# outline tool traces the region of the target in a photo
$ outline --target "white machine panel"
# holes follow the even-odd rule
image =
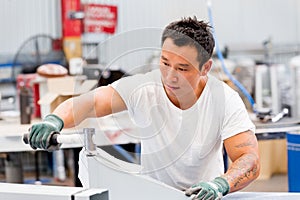
[[[87,151],[81,152],[79,166],[80,174],[79,176],[84,186],[90,188],[109,188],[109,199],[112,200],[128,199],[133,200],[148,200],[159,199],[186,200],[190,198],[185,195],[183,191],[178,190],[163,183],[144,175],[139,174],[141,169],[139,165],[128,163],[117,159],[100,149],[97,149],[97,155],[88,155]]]
[[[70,200],[108,200],[108,191],[104,189],[85,189],[78,187],[55,186],[35,185],[24,184],[20,184],[0,183],[0,200],[16,200],[20,199],[25,200]]]

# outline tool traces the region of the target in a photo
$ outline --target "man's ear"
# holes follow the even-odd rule
[[[201,70],[201,74],[202,76],[206,76],[210,70],[212,66],[212,60],[210,59],[205,63],[204,63]]]

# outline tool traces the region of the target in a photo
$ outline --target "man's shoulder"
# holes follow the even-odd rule
[[[214,76],[209,76],[209,87],[211,87],[215,89],[217,88],[218,89],[224,91],[224,94],[227,95],[232,95],[238,92],[235,91],[235,90],[226,83],[223,81],[218,79]]]

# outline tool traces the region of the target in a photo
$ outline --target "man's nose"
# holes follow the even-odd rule
[[[178,71],[177,73],[176,69],[172,68],[168,71],[168,79],[173,82],[177,82],[178,80]]]

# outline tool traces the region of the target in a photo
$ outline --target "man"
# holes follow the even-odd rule
[[[141,162],[144,173],[165,183],[181,190],[185,190],[186,196],[195,195],[194,199],[217,199],[229,193],[242,189],[259,176],[259,160],[257,140],[254,133],[255,127],[250,119],[243,103],[237,93],[220,81],[208,74],[212,65],[211,57],[214,49],[214,40],[208,24],[195,18],[183,18],[182,20],[171,23],[165,28],[162,37],[162,47],[159,70],[154,70],[146,74],[141,74],[123,78],[108,86],[98,88],[84,95],[70,99],[58,106],[53,113],[45,117],[42,123],[33,125],[30,132],[30,145],[34,148],[48,149],[49,145],[47,139],[51,131],[59,131],[64,127],[71,127],[90,117],[100,117],[126,110],[136,124],[141,130]],[[232,162],[231,165],[224,175],[223,152],[223,144]]]

